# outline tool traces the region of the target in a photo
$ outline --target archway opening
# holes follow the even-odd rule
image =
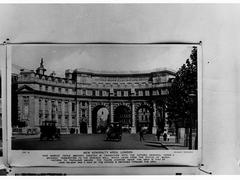
[[[146,132],[151,134],[152,132],[153,121],[152,114],[152,110],[147,106],[141,106],[137,111],[137,132],[139,132],[142,127]]]
[[[87,122],[83,121],[80,123],[80,133],[87,134]]]
[[[132,125],[131,116],[131,110],[126,106],[122,105],[120,106],[119,106],[115,109],[114,114],[114,122],[118,122],[121,123],[122,127],[125,133],[125,131],[126,131],[130,133],[130,129]]]
[[[109,113],[108,109],[104,106],[98,106],[93,109],[92,120],[92,132],[96,134],[105,133],[105,132],[107,128],[107,126],[109,122]]]
[[[164,131],[165,123],[165,118],[163,110],[163,108],[157,108],[156,113],[156,124],[158,128],[159,128],[161,133],[165,132]]]

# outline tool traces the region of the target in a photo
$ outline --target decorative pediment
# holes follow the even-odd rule
[[[46,78],[48,81],[52,81],[52,76],[51,78],[50,76]]]
[[[27,92],[34,91],[34,89],[26,85],[24,85],[20,87],[17,89],[17,92]]]

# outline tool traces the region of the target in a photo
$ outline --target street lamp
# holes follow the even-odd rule
[[[189,140],[189,149],[192,149],[192,132],[193,124],[195,127],[195,124],[196,124],[196,130],[195,145],[195,149],[197,149],[197,145],[198,141],[197,142],[198,136],[198,128],[197,124],[199,123],[195,123],[193,123],[194,118],[193,117],[193,113],[194,105],[193,107],[194,101],[195,96],[196,98],[196,93],[193,89],[188,95],[191,100],[191,104],[190,117],[190,125]]]

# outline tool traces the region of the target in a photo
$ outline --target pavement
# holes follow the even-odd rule
[[[61,135],[61,140],[44,141],[40,141],[39,135],[15,135],[12,139],[12,149],[17,150],[121,150],[125,149],[132,150],[156,150],[177,149],[188,149],[180,144],[175,144],[175,137],[170,137],[169,141],[164,142],[162,138],[158,142],[155,135],[151,134],[144,135],[144,141],[141,142],[138,134],[131,134],[123,133],[121,141],[105,141],[105,134],[83,134],[75,135],[77,134],[69,135]]]

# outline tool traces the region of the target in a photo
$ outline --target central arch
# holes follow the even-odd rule
[[[132,126],[131,117],[131,109],[130,111],[129,107],[122,105],[121,105],[117,107],[114,112],[114,122],[119,122],[124,126],[132,127],[130,126]]]
[[[105,133],[105,131],[107,128],[107,126],[109,122],[109,111],[105,106],[101,105],[97,106],[93,109],[92,114],[92,131],[94,134]]]

